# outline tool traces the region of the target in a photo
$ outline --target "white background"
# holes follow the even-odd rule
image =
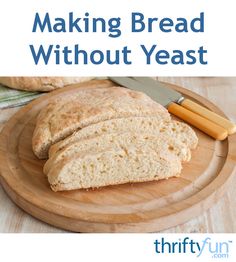
[[[53,261],[62,262],[75,262],[83,261],[122,262],[131,261],[139,262],[176,261],[187,262],[191,261],[202,262],[217,262],[221,261],[228,262],[236,262],[236,240],[235,235],[231,234],[37,234],[0,234],[0,241],[1,257],[2,261],[35,262]],[[229,245],[229,258],[212,258],[212,254],[206,249],[199,258],[197,255],[190,252],[179,254],[180,253],[170,254],[156,254],[154,242],[157,238],[159,241],[163,237],[171,243],[181,240],[188,237],[194,241],[198,241],[201,246],[203,240],[207,237],[211,238],[212,250],[215,250],[215,242],[226,242],[231,239],[234,242]]]
[[[137,0],[133,1],[121,0],[117,1],[101,0],[72,0],[62,1],[44,0],[38,1],[22,0],[1,1],[0,14],[0,76],[7,76],[76,76],[120,76],[131,75],[136,76],[140,75],[151,76],[236,76],[236,33],[235,0],[222,1],[218,0],[164,0]],[[132,65],[109,65],[105,63],[100,65],[64,65],[55,65],[53,59],[47,66],[42,63],[35,65],[29,48],[30,43],[36,47],[41,43],[45,46],[58,43],[62,46],[73,46],[79,43],[80,47],[88,52],[95,49],[108,50],[120,49],[127,45],[132,51]],[[107,33],[50,33],[32,32],[34,17],[36,12],[43,14],[49,11],[51,18],[60,17],[67,19],[69,12],[74,12],[74,16],[84,17],[85,12],[89,12],[91,17],[102,17],[106,18],[121,17],[121,25],[122,35],[118,38],[110,38]],[[193,18],[199,16],[200,12],[205,12],[205,33],[162,33],[158,28],[152,33],[145,32],[139,33],[131,33],[131,12],[142,12],[146,18],[151,17],[171,17],[174,21],[178,17]],[[155,61],[150,65],[145,65],[145,57],[140,48],[140,44],[145,44],[147,47],[157,43],[159,49],[165,49],[170,52],[174,49],[186,50],[191,49],[198,49],[201,45],[208,50],[207,59],[209,65],[158,65]]]

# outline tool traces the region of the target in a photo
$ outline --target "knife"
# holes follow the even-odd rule
[[[192,101],[183,97],[183,95],[174,90],[170,88],[166,84],[155,81],[150,78],[144,77],[138,77],[134,78],[126,77],[109,77],[109,79],[118,84],[138,91],[144,92],[148,95],[154,100],[161,104],[167,108],[169,112],[177,116],[187,122],[191,124],[212,137],[218,140],[223,140],[230,134],[234,133],[236,130],[236,126],[228,120],[199,105]]]
[[[152,86],[154,88],[162,88],[164,89],[167,96],[173,101],[174,101],[189,110],[195,113],[200,115],[209,120],[226,129],[229,135],[234,134],[236,131],[236,125],[227,119],[217,114],[198,104],[189,99],[184,98],[184,96],[180,93],[168,87],[168,84],[163,83],[159,82],[147,77],[134,77],[133,79],[142,83],[146,85]]]

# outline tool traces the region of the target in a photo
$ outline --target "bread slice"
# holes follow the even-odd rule
[[[169,120],[170,116],[167,110],[162,106],[154,101],[143,93],[120,87],[111,87],[107,88],[99,88],[78,90],[77,94],[69,94],[52,102],[41,111],[38,117],[32,140],[32,144],[33,150],[36,156],[41,159],[46,158],[48,154],[48,150],[51,145],[67,137],[77,130],[96,123],[110,119],[135,116],[151,116],[158,115],[164,120]]]
[[[177,121],[163,121],[159,114],[158,116],[140,117],[132,117],[108,120],[97,123],[84,128],[77,131],[70,136],[63,140],[51,146],[49,150],[49,158],[50,158],[59,151],[66,147],[69,144],[98,135],[109,133],[114,133],[131,132],[152,133],[156,135],[166,134],[175,139],[182,142],[187,145],[190,149],[194,149],[197,145],[198,139],[194,131],[187,124]]]
[[[146,144],[145,146],[114,147],[102,152],[89,152],[75,154],[73,157],[65,158],[57,163],[50,171],[48,175],[48,179],[52,189],[55,191],[92,188],[120,184],[137,182],[152,181],[179,175],[181,171],[181,162],[177,156],[160,148],[153,148]]]
[[[181,139],[176,139],[167,133],[155,133],[153,129],[153,133],[136,133],[132,132],[118,133],[108,133],[93,137],[88,139],[84,139],[68,144],[63,150],[59,151],[51,157],[49,159],[44,166],[44,173],[47,174],[54,165],[65,158],[69,158],[84,151],[91,152],[97,152],[104,151],[108,148],[117,147],[124,148],[133,145],[140,147],[148,145],[151,148],[161,148],[161,149],[174,154],[179,157],[180,161],[189,161],[191,157],[191,153],[188,145],[182,142]]]

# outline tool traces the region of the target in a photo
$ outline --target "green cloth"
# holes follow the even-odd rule
[[[42,95],[43,93],[38,92],[24,91],[12,89],[7,87],[0,84],[0,109],[10,108],[24,105],[28,103],[38,97]]]

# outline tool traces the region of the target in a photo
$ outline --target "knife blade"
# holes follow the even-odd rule
[[[146,85],[127,77],[109,77],[109,79],[123,86],[137,91],[144,92],[154,100],[165,107],[170,103],[172,102],[172,100],[166,96],[165,95],[165,94],[159,92],[154,88],[152,86]]]
[[[183,96],[176,91],[172,93],[168,90],[167,92],[163,92],[164,88],[158,84],[154,86],[152,83],[144,82],[144,78],[142,81],[128,77],[109,77],[109,79],[118,84],[122,86],[127,87],[134,90],[144,92],[154,100],[162,105],[167,108],[169,112],[177,116],[187,122],[198,128],[207,134],[214,138],[218,140],[223,140],[229,135],[226,129],[203,117],[191,111],[174,102],[183,100]]]
[[[184,98],[182,94],[169,87],[168,86],[168,85],[157,80],[153,80],[152,78],[146,77],[131,77],[132,79],[137,81],[138,82],[143,84],[144,86],[148,85],[148,86],[153,88],[157,88],[163,91],[161,93],[165,94],[171,101],[178,103],[180,103]]]

